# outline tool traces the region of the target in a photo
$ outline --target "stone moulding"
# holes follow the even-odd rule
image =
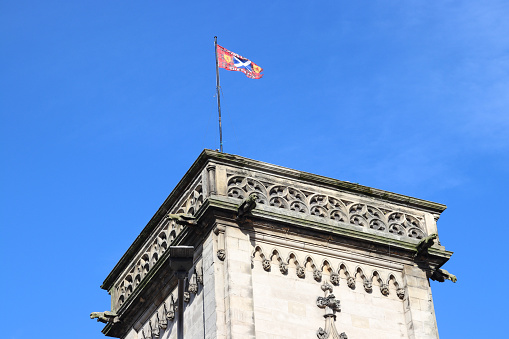
[[[336,192],[332,195],[289,185],[286,181],[279,183],[273,179],[271,180],[257,179],[242,175],[232,174],[228,181],[228,197],[243,200],[253,193],[257,195],[257,204],[268,206],[280,210],[286,210],[335,221],[339,225],[343,223],[354,225],[360,228],[367,228],[382,233],[388,233],[405,238],[418,239],[423,239],[426,235],[423,215],[415,215],[397,210],[395,206],[375,202],[367,203],[361,201],[357,197]]]
[[[291,250],[285,260],[277,248],[273,248],[267,256],[260,245],[256,245],[252,253],[253,266],[256,261],[261,261],[262,268],[267,272],[271,271],[271,266],[276,264],[280,269],[280,273],[286,275],[288,272],[288,266],[294,267],[296,276],[300,278],[305,279],[307,270],[312,275],[314,280],[318,282],[322,280],[323,274],[336,286],[340,284],[341,276],[345,279],[348,287],[352,289],[356,289],[356,280],[361,278],[363,289],[368,293],[373,293],[373,281],[376,280],[381,294],[386,297],[390,295],[391,285],[396,293],[397,297],[402,300],[405,298],[405,291],[396,277],[396,273],[388,272],[384,273],[385,279],[379,269],[371,269],[371,274],[365,274],[367,269],[358,264],[352,272],[345,262],[341,260],[335,267],[329,263],[339,260],[325,258],[320,264],[316,265],[314,260],[311,256],[307,255],[303,261],[299,260],[296,254]]]

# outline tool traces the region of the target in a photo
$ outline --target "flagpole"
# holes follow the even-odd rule
[[[214,39],[215,51],[216,71],[216,81],[217,101],[218,105],[219,123],[220,144],[220,151],[222,154],[223,150],[222,131],[221,113],[220,100],[220,92],[219,71],[218,61],[217,46],[217,36],[215,36]]]

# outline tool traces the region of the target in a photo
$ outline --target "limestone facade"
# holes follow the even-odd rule
[[[439,338],[429,280],[452,255],[431,235],[437,233],[436,221],[446,206],[434,203],[222,153],[205,150],[199,157],[109,275],[101,286],[111,294],[113,317],[107,318],[103,333],[109,336],[133,339],[152,338],[176,338],[177,292],[177,279],[168,266],[169,246],[194,245],[194,266],[188,273],[184,303],[185,338],[382,338]],[[190,221],[180,222],[174,215],[185,215]],[[255,203],[249,204],[250,195]]]

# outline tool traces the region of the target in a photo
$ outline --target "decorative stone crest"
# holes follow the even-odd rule
[[[336,313],[341,311],[340,301],[334,296],[333,291],[333,287],[325,281],[321,287],[321,288],[324,293],[323,297],[318,297],[316,303],[318,307],[325,310],[324,319],[325,317],[325,328],[320,327],[316,333],[316,334],[319,339],[348,339],[344,332],[340,334],[337,330],[335,325],[336,317]]]

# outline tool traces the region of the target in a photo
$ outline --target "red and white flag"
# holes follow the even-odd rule
[[[217,45],[217,50],[218,66],[225,69],[232,71],[240,71],[244,73],[248,78],[255,79],[259,79],[264,75],[260,73],[264,70],[263,69],[251,61],[237,54],[232,52],[221,46]]]

